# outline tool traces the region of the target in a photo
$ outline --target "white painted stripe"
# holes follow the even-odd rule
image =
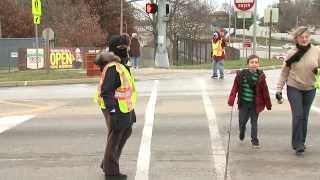
[[[150,162],[151,150],[151,143],[153,126],[155,110],[156,103],[157,97],[157,91],[159,82],[157,79],[154,83],[153,89],[145,111],[145,121],[142,136],[137,163],[137,168],[136,173],[135,180],[148,180]]]
[[[22,123],[35,117],[35,115],[25,115],[21,116],[13,116],[1,117],[0,120],[0,133],[1,133],[18,125]]]
[[[224,174],[226,163],[226,154],[224,148],[222,144],[221,138],[218,127],[216,118],[215,109],[214,111],[213,105],[206,90],[206,85],[203,79],[201,79],[200,82],[201,83],[202,95],[203,102],[205,109],[208,121],[211,143],[212,153],[212,157],[214,164],[215,171],[217,180],[223,180],[224,178]]]

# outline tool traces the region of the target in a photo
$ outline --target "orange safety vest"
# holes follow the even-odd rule
[[[218,56],[218,57],[223,55],[225,51],[223,47],[222,46],[222,42],[223,42],[220,38],[219,41],[218,39],[215,43],[213,39],[212,41],[212,48],[213,56]]]
[[[106,72],[109,67],[115,66],[116,70],[119,74],[121,83],[120,87],[117,88],[114,95],[115,99],[117,99],[119,106],[120,111],[124,113],[125,113],[129,112],[133,110],[135,106],[137,96],[137,92],[135,87],[134,78],[126,68],[125,66],[119,63],[113,62],[108,64],[107,64],[104,68],[100,78],[99,86],[98,86],[96,94],[94,98],[94,101],[99,104],[99,105],[101,109],[105,109],[106,108],[102,97],[101,96],[101,88],[103,84]]]

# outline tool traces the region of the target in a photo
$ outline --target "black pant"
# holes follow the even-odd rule
[[[112,129],[110,123],[110,117],[109,112],[103,111],[105,118],[108,130],[107,143],[105,151],[104,158],[102,162],[102,166],[103,170],[106,175],[116,175],[120,174],[119,165],[119,161],[122,150],[127,140],[130,136],[132,132],[132,127],[116,130]]]
[[[257,134],[258,129],[257,126],[257,122],[259,113],[256,112],[256,108],[254,104],[247,104],[243,103],[239,108],[239,127],[240,133],[245,133],[247,121],[248,121],[250,117],[251,127],[251,137],[252,141],[258,141]]]

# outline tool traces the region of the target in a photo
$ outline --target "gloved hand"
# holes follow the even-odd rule
[[[318,69],[320,68],[317,67],[312,70],[312,71],[314,74],[318,74]]]
[[[283,102],[282,92],[276,92],[276,95],[275,96],[278,102],[278,104],[282,104]]]

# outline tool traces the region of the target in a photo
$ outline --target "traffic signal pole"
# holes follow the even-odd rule
[[[156,67],[165,68],[169,68],[169,61],[167,49],[167,41],[166,43],[167,38],[166,33],[167,21],[168,17],[166,17],[166,0],[158,0],[158,14],[157,12],[158,19],[157,24],[158,32],[158,36],[156,37],[157,45],[155,60],[155,65]]]
[[[257,43],[256,36],[257,32],[256,34],[257,30],[257,1],[259,0],[255,0],[254,10],[253,21],[253,54],[256,54]]]

